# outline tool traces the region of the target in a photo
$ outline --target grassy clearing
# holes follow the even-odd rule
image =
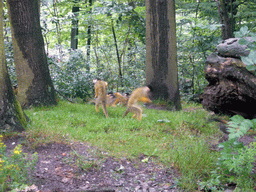
[[[197,188],[197,183],[199,179],[206,176],[212,170],[217,157],[217,153],[209,150],[210,144],[216,143],[222,134],[217,127],[216,123],[207,121],[212,116],[199,105],[183,105],[183,110],[178,112],[164,111],[149,109],[144,109],[144,114],[141,123],[131,118],[132,114],[128,114],[126,118],[121,117],[126,108],[120,107],[112,107],[108,108],[110,118],[106,119],[102,111],[95,113],[94,105],[88,104],[73,104],[61,101],[57,106],[47,108],[43,107],[26,110],[26,113],[32,121],[27,129],[28,134],[32,140],[39,142],[45,142],[54,140],[59,141],[63,138],[88,142],[92,145],[104,150],[108,151],[109,154],[118,158],[124,156],[132,159],[137,157],[141,154],[148,156],[150,160],[162,163],[168,167],[173,167],[178,169],[181,175],[179,182],[180,187],[189,190]]]

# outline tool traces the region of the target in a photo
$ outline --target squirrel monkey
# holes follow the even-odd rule
[[[143,86],[145,87],[140,87],[134,90],[131,95],[129,99],[127,104],[127,108],[123,115],[124,118],[129,112],[134,113],[133,118],[135,118],[140,121],[142,117],[142,109],[137,104],[139,101],[149,103],[153,102],[148,98],[148,93],[150,92],[151,88],[148,86]]]
[[[114,96],[113,92],[109,92],[107,95],[107,104],[106,105],[107,107],[112,106],[116,99],[115,94]]]
[[[115,95],[116,99],[114,103],[113,102],[113,106],[117,106],[115,105],[119,103],[123,106],[126,106],[128,102],[129,97],[129,93],[125,93],[125,95],[123,95],[118,92],[116,92]]]
[[[99,112],[99,106],[101,103],[103,110],[103,111],[105,115],[107,119],[108,117],[108,113],[106,108],[107,102],[106,88],[108,85],[108,83],[104,81],[98,79],[94,79],[93,81],[95,90],[95,106],[96,112]]]

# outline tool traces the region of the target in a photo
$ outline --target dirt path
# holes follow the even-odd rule
[[[164,168],[149,161],[148,163],[142,163],[143,156],[139,157],[136,161],[131,161],[128,159],[117,160],[108,156],[106,153],[101,153],[97,152],[92,148],[82,143],[77,143],[69,145],[52,143],[45,146],[41,146],[32,151],[25,146],[23,146],[23,152],[30,154],[34,152],[38,152],[38,161],[35,173],[33,174],[34,184],[30,189],[30,191],[50,192],[73,192],[77,191],[92,192],[124,192],[128,191],[135,192],[174,192],[178,191],[175,184],[175,178],[179,177],[175,171]],[[21,143],[25,139],[20,136],[4,140],[8,150],[12,150],[17,144]]]

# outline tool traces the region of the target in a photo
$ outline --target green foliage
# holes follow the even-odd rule
[[[206,18],[198,18],[194,12],[190,10],[178,9],[177,12],[177,21],[176,19],[177,27],[178,63],[179,71],[179,76],[181,95],[186,99],[192,99],[194,94],[199,94],[203,92],[203,90],[207,83],[204,76],[204,68],[206,59],[209,54],[214,51],[217,44],[221,41],[220,36],[220,25],[215,22],[209,24],[209,20]]]
[[[199,182],[199,187],[201,190],[208,191],[214,191],[212,192],[222,191],[224,190],[222,186],[221,185],[221,175],[215,170],[213,171],[211,171],[211,176],[209,180],[205,181]]]
[[[236,139],[231,139],[218,146],[223,149],[222,150],[220,154],[220,157],[218,161],[218,165],[220,168],[219,176],[222,178],[222,183],[223,185],[224,181],[230,183],[232,182],[237,184],[237,188],[245,190],[245,189],[249,190],[253,190],[253,183],[255,182],[255,178],[251,175],[255,160],[256,152],[256,142],[251,143],[249,146],[245,146],[241,143],[239,141],[238,143]]]
[[[242,45],[246,45],[250,51],[249,55],[246,57],[242,57],[242,60],[246,67],[249,71],[255,71],[256,69],[256,64],[255,60],[256,56],[256,33],[251,32],[247,26],[244,26],[240,28],[240,31],[237,31],[235,34],[236,37],[239,38],[239,43]]]
[[[69,59],[65,62],[66,61],[61,62],[57,62],[58,60],[51,59],[50,63],[51,75],[55,88],[65,96],[67,97],[74,98],[78,97],[79,98],[85,99],[92,95],[92,90],[93,85],[92,83],[93,75],[87,70],[86,69],[86,61],[85,61],[83,53],[79,50],[75,50],[70,52],[70,54]]]
[[[240,115],[236,115],[232,117],[231,116],[231,120],[228,124],[228,131],[230,132],[229,137],[230,140],[239,138],[246,134],[250,128],[255,130],[256,126],[256,119],[251,120],[247,119],[245,119],[241,116]]]
[[[243,146],[245,145],[237,140],[246,134],[250,128],[255,130],[256,126],[256,119],[251,120],[245,119],[242,116],[236,115],[231,118],[231,120],[228,124],[228,131],[230,132],[229,136],[229,140],[222,143],[217,146],[221,149],[217,164],[218,168],[217,171],[213,172],[209,180],[201,182],[200,186],[205,189],[209,189],[213,190],[218,191],[217,189],[222,188],[225,183],[236,183],[238,190],[253,191],[255,181],[255,177],[251,174],[254,166],[256,154],[256,142],[252,142],[249,146]]]
[[[10,154],[7,154],[6,149],[6,147],[2,141],[2,135],[0,135],[0,190],[3,191],[24,187],[24,184],[31,184],[32,182],[31,178],[32,178],[31,174],[35,169],[37,158],[37,154],[35,153],[31,156],[33,157],[28,157],[27,154],[22,152],[22,147],[21,145],[17,145]]]
[[[135,88],[144,84],[145,80],[145,3],[141,1],[134,2],[134,7],[123,1],[104,1],[98,0],[93,2],[91,7],[87,3],[80,1],[79,5],[80,11],[76,17],[79,21],[78,45],[81,53],[79,58],[78,56],[72,58],[77,60],[72,64],[67,57],[74,55],[74,53],[64,55],[69,48],[70,40],[70,34],[71,22],[74,16],[71,11],[73,6],[79,6],[69,1],[55,1],[54,4],[43,3],[41,21],[44,31],[44,37],[47,42],[47,48],[50,58],[57,58],[50,61],[56,65],[50,67],[54,69],[52,76],[57,89],[63,94],[68,97],[78,97],[85,98],[93,92],[87,88],[92,88],[91,83],[91,78],[97,77],[108,81],[109,85],[109,91],[131,91]],[[116,37],[118,52],[119,50],[120,67],[119,65],[113,37],[114,31]],[[81,71],[83,78],[79,80],[75,77],[78,70]],[[83,67],[77,66],[80,58],[84,58]],[[77,71],[72,70],[67,71],[71,66],[78,67]],[[81,86],[86,80],[85,89],[81,91]],[[90,36],[87,29],[90,27]],[[89,36],[90,38],[90,45],[88,44]],[[57,62],[58,59],[62,62]]]

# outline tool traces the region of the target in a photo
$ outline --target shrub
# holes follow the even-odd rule
[[[30,157],[29,159],[27,154],[22,152],[22,147],[21,145],[17,145],[10,154],[9,156],[6,151],[6,146],[2,141],[2,135],[0,135],[0,191],[4,191],[12,189],[19,188],[25,184],[29,184],[31,180],[31,174],[35,168],[37,160],[37,153],[34,153],[31,158]]]
[[[72,98],[76,98],[78,97],[84,99],[88,98],[92,93],[93,88],[92,90],[93,85],[92,83],[93,75],[88,71],[88,67],[85,60],[83,53],[79,50],[72,50],[70,53],[69,59],[66,61],[59,61],[53,58],[49,58],[50,67],[52,80],[54,84],[56,90],[62,95],[66,97]]]
[[[199,183],[202,189],[216,191],[222,187],[226,183],[235,183],[237,190],[249,191],[253,191],[255,177],[251,173],[255,162],[256,152],[256,142],[252,142],[249,146],[245,146],[241,141],[240,143],[238,139],[243,136],[247,133],[250,128],[255,130],[256,126],[256,119],[251,120],[245,119],[242,116],[236,115],[231,118],[231,120],[228,124],[229,136],[229,140],[222,143],[218,146],[221,150],[220,155],[217,162],[217,169],[208,181]]]

